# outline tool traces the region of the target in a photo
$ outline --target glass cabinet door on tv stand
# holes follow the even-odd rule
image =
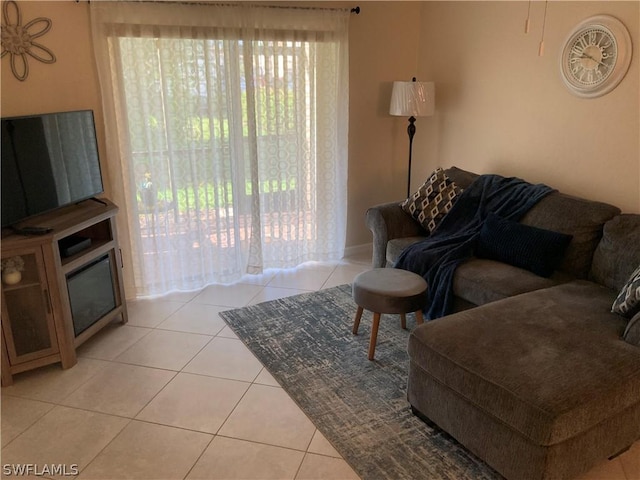
[[[7,352],[11,365],[16,365],[33,360],[54,355],[59,352],[49,291],[46,279],[43,253],[39,247],[16,251],[2,251],[2,317],[7,319],[3,326],[5,333]]]

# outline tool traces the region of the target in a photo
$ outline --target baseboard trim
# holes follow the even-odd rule
[[[344,256],[345,257],[353,256],[362,254],[362,255],[373,252],[373,243],[366,243],[368,244],[354,245],[356,246],[345,247]]]

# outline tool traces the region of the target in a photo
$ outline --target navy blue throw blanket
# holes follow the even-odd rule
[[[455,269],[460,263],[473,256],[476,240],[485,219],[491,211],[508,220],[517,221],[540,200],[554,190],[543,184],[534,185],[517,178],[507,178],[497,175],[481,175],[465,190],[461,193],[457,201],[432,234],[424,240],[410,246],[402,252],[395,266],[419,274],[428,282],[428,303],[425,307],[425,315],[427,319],[435,319],[450,313],[453,299],[452,285]]]

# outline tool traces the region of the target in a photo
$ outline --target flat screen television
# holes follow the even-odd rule
[[[1,227],[13,226],[33,216],[88,199],[103,192],[103,187],[93,114],[92,110],[85,110],[6,118],[1,118]]]

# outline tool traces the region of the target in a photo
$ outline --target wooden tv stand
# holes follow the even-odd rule
[[[77,363],[76,348],[110,322],[119,317],[123,324],[128,320],[123,286],[121,253],[118,243],[115,220],[119,208],[107,199],[91,199],[24,221],[25,225],[52,229],[43,235],[22,235],[3,231],[1,256],[3,261],[19,255],[25,264],[19,281],[3,278],[1,290],[2,360],[2,386],[12,385],[14,374],[60,361],[63,368],[69,368]],[[76,324],[82,319],[82,331],[74,331],[74,308]],[[68,242],[80,238],[81,242]],[[86,325],[88,315],[90,326]]]

